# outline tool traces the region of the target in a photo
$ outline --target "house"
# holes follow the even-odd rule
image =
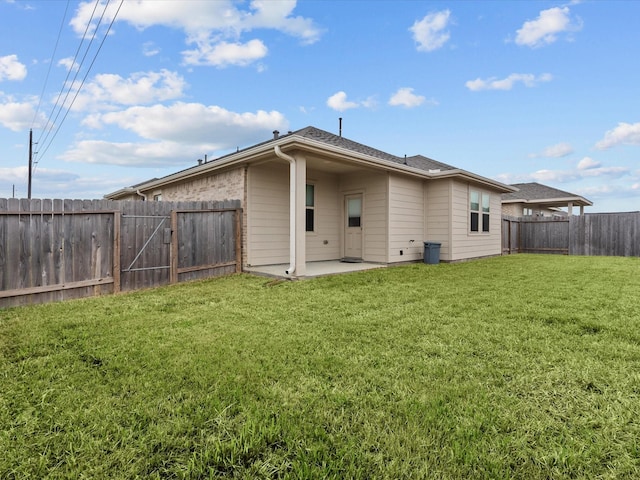
[[[152,199],[169,201],[241,199],[243,209],[243,268],[284,263],[290,276],[305,276],[306,262],[345,259],[386,264],[420,260],[423,256],[423,241],[440,243],[440,260],[448,262],[501,254],[501,194],[514,192],[515,188],[470,172],[421,156],[399,157],[310,126],[284,135],[276,131],[272,139],[170,175],[105,195],[109,199]]]
[[[580,206],[580,215],[584,215],[584,207],[594,205],[591,201],[581,196],[537,183],[533,182],[531,183],[525,183],[511,184],[519,191],[502,194],[502,214],[514,217],[530,216],[541,217],[549,217],[573,215],[573,207]],[[567,211],[561,210],[566,207]]]

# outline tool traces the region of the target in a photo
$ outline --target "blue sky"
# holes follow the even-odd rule
[[[33,198],[100,198],[106,193],[191,166],[206,154],[210,159],[270,138],[274,129],[284,132],[311,125],[336,133],[342,116],[343,136],[399,156],[419,154],[507,183],[535,181],[585,196],[595,203],[587,212],[640,210],[640,28],[640,1],[395,1],[159,0],[124,1],[0,0],[0,197],[26,197],[29,128],[33,128],[37,163],[33,179]]]

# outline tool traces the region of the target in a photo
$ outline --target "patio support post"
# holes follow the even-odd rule
[[[289,176],[290,184],[290,232],[289,236],[290,254],[290,265],[285,274],[293,276],[304,276],[306,273],[306,205],[306,158],[300,155],[293,157],[281,151],[280,147],[277,144],[274,148],[275,155],[289,162],[290,164],[290,172]]]
[[[568,205],[568,216],[572,216],[573,202],[569,202]]]

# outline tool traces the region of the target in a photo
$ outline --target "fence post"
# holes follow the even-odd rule
[[[243,213],[242,209],[235,209],[235,221],[236,233],[235,237],[236,263],[236,273],[242,273],[242,221]]]
[[[113,287],[114,294],[121,292],[121,211],[113,211],[113,224],[114,228],[113,235],[113,251],[112,253],[113,257],[112,262],[113,270],[112,274],[114,282]]]
[[[178,282],[178,226],[177,215],[178,215],[176,210],[171,210],[170,216],[171,224],[171,235],[170,258],[170,284],[174,284]]]

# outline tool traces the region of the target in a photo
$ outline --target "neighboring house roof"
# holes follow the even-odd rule
[[[514,192],[515,188],[502,183],[437,161],[420,155],[399,157],[314,127],[310,126],[282,135],[275,131],[272,139],[251,146],[175,173],[159,179],[153,179],[134,186],[122,189],[105,196],[106,198],[115,199],[138,190],[147,190],[153,188],[158,188],[170,183],[183,180],[235,165],[246,164],[251,161],[265,159],[272,154],[276,145],[286,152],[299,150],[333,156],[338,160],[348,161],[368,166],[372,166],[401,172],[407,174],[432,179],[454,177],[460,177],[483,184],[501,192]]]
[[[512,184],[511,186],[517,188],[518,192],[506,193],[502,194],[502,203],[521,203],[539,205],[545,207],[561,207],[566,206],[570,203],[577,206],[592,206],[593,204],[590,200],[578,195],[534,182],[529,183],[524,183]]]

